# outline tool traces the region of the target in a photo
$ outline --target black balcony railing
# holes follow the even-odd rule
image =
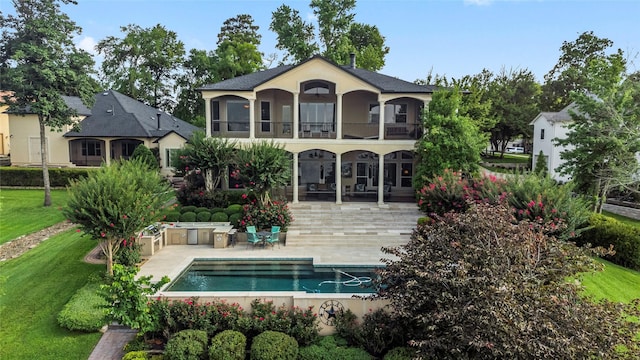
[[[379,123],[357,122],[350,122],[346,121],[342,123],[342,139],[356,139],[379,140]],[[417,140],[422,134],[422,128],[421,124],[415,123],[386,123],[384,126],[383,136],[385,140]],[[257,121],[255,127],[255,138],[293,138],[293,124],[290,122]],[[337,123],[309,123],[301,122],[297,128],[299,138],[317,138],[337,139]],[[240,138],[249,138],[249,122],[240,122],[212,121],[212,134],[218,136]]]

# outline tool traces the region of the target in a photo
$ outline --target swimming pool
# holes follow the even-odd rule
[[[373,281],[376,277],[375,270],[379,266],[330,265],[314,266],[312,259],[195,259],[185,271],[169,285],[165,291],[173,292],[206,291],[224,292],[231,291],[302,291],[310,293],[371,293],[375,292]]]

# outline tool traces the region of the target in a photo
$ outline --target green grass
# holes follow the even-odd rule
[[[0,274],[2,278],[0,302],[0,359],[6,360],[17,359],[87,359],[100,337],[101,333],[87,333],[71,332],[59,327],[56,318],[63,307],[75,293],[79,289],[84,285],[93,274],[102,274],[105,270],[105,265],[93,265],[82,262],[84,255],[97,244],[72,229],[52,237],[18,258],[0,263]]]
[[[44,190],[4,189],[0,189],[0,244],[10,241],[20,236],[35,232],[65,220],[61,211],[62,207],[66,206],[67,198],[67,194],[66,190],[51,190],[52,206],[44,207]]]
[[[489,156],[481,158],[484,162],[497,164],[504,163],[511,163],[528,164],[529,160],[529,154],[509,154],[505,153],[503,158],[498,157],[499,155],[495,157]]]
[[[606,211],[603,210],[602,213],[604,215],[615,219],[621,222],[634,227],[639,228],[640,228],[640,221],[616,214]]]
[[[640,272],[625,268],[602,259],[595,259],[604,264],[605,268],[602,272],[589,273],[581,275],[582,284],[585,286],[585,294],[593,296],[596,299],[607,299],[616,302],[629,302],[633,299],[640,298]]]

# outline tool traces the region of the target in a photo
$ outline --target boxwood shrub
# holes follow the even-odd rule
[[[246,355],[246,337],[240,332],[232,330],[225,330],[214,336],[209,347],[209,360],[244,360]]]
[[[230,216],[236,213],[242,213],[243,211],[243,206],[239,204],[230,204],[224,211]]]
[[[176,222],[180,220],[181,213],[178,211],[173,210],[175,211],[166,212],[166,218],[165,216],[164,221],[169,222]]]
[[[282,332],[270,331],[265,331],[254,337],[251,347],[251,360],[296,360],[298,353],[298,344],[294,338]]]
[[[164,350],[164,358],[167,360],[198,360],[205,359],[206,355],[208,352],[208,337],[206,332],[202,330],[195,330],[190,329],[186,330],[182,330],[169,339]]]
[[[207,211],[204,211],[196,213],[196,220],[199,222],[207,222],[209,221],[211,217],[211,213]]]
[[[181,214],[180,217],[179,221],[184,222],[195,222],[197,214],[194,212],[185,212]]]
[[[208,208],[204,207],[199,207],[194,210],[194,211],[196,214],[202,212],[210,212],[210,210]]]
[[[104,316],[103,307],[107,305],[106,301],[97,293],[99,289],[99,284],[94,283],[90,283],[79,289],[65,305],[58,315],[57,319],[60,326],[69,330],[76,331],[91,332],[95,332],[101,329],[106,323]]]
[[[408,347],[397,347],[392,349],[384,356],[383,360],[410,360],[419,357],[415,349]]]
[[[211,215],[211,222],[226,222],[228,221],[228,217],[226,213],[224,212],[216,212]]]
[[[617,264],[631,269],[640,270],[640,229],[634,227],[620,222],[613,218],[600,214],[593,214],[589,220],[589,225],[588,229],[580,234],[576,241],[580,246],[589,243],[595,246],[601,246],[607,248],[612,244],[616,254],[607,257],[607,259]]]
[[[146,360],[148,359],[147,354],[145,351],[132,351],[127,353],[123,356],[122,360]]]
[[[196,206],[189,205],[187,206],[183,206],[180,208],[180,212],[184,214],[184,213],[189,212],[195,212],[197,208]]]
[[[241,213],[235,213],[230,215],[228,220],[231,224],[232,225],[237,228],[239,225],[241,218],[242,220],[243,214]]]

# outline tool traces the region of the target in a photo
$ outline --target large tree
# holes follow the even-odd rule
[[[447,169],[472,173],[478,170],[480,159],[480,153],[486,145],[487,138],[481,135],[475,123],[467,116],[459,114],[458,109],[460,108],[462,95],[459,89],[441,90],[435,92],[429,106],[428,112],[422,121],[426,132],[416,144],[416,149],[418,160],[413,184],[415,189],[421,189],[427,180],[441,174]]]
[[[571,42],[565,41],[560,48],[561,54],[557,62],[554,66],[545,76],[545,82],[542,88],[542,93],[540,99],[540,106],[543,111],[558,111],[570,104],[571,100],[570,93],[573,91],[582,91],[586,84],[588,75],[586,71],[590,62],[594,59],[599,58],[606,58],[613,43],[610,39],[597,37],[592,31],[581,33],[575,41]],[[618,49],[613,55],[614,56],[621,54],[621,50]]]
[[[491,82],[486,96],[491,102],[489,117],[493,118],[496,122],[491,131],[490,141],[493,149],[498,150],[503,155],[509,142],[518,137],[530,138],[531,132],[530,121],[539,113],[538,98],[540,91],[540,86],[536,81],[532,72],[526,69],[506,71],[504,68]]]
[[[97,241],[107,260],[107,273],[113,276],[113,257],[120,247],[128,242],[135,242],[139,231],[159,219],[160,210],[173,195],[169,185],[160,175],[157,170],[151,169],[140,161],[134,160],[120,160],[89,173],[88,177],[72,181],[68,188],[69,198],[67,206],[63,211],[69,220],[78,224],[83,231]]]
[[[610,190],[617,187],[626,187],[631,190],[628,186],[637,181],[640,170],[637,156],[640,152],[640,81],[638,74],[627,75],[625,62],[622,54],[591,60],[586,71],[585,90],[572,92],[572,98],[576,106],[570,113],[573,120],[568,126],[569,130],[565,139],[555,139],[556,144],[568,147],[560,154],[564,162],[559,168],[560,173],[571,175],[579,190],[593,196],[595,200],[595,211],[600,212]]]
[[[183,71],[177,80],[178,100],[174,114],[179,117],[199,126],[204,126],[204,102],[198,88],[204,85],[252,73],[264,68],[262,54],[258,49],[262,35],[258,33],[259,27],[255,25],[251,16],[246,14],[241,14],[225,20],[218,35],[217,48],[213,51],[207,52],[203,50],[192,49],[183,65]]]
[[[151,106],[169,111],[174,108],[173,89],[178,74],[183,62],[185,52],[183,43],[177,39],[177,34],[159,24],[149,28],[141,28],[140,26],[131,24],[120,29],[126,35],[122,38],[110,36],[100,41],[97,46],[97,51],[105,56],[102,65],[102,71],[108,86],[124,94]]]
[[[581,296],[582,287],[574,280],[580,273],[598,268],[588,253],[572,244],[546,236],[538,223],[521,222],[514,225],[512,210],[505,206],[476,205],[464,213],[449,213],[415,230],[409,243],[403,247],[383,249],[393,257],[380,272],[380,283],[384,285],[376,296],[391,301],[393,315],[422,358],[439,359],[636,359],[640,348],[637,338],[640,325],[634,318],[640,315],[640,299],[628,305],[592,300]]]
[[[73,43],[74,36],[80,34],[81,30],[68,16],[60,11],[60,4],[76,4],[71,0],[14,0],[15,15],[0,14],[0,24],[3,30],[0,42],[0,83],[4,89],[12,92],[1,100],[9,106],[9,112],[38,115],[41,156],[44,184],[44,206],[51,206],[50,185],[47,161],[48,155],[46,136],[48,129],[62,131],[63,127],[77,124],[74,118],[77,114],[76,110],[70,108],[63,99],[64,95],[79,96],[89,108],[93,101],[95,92],[94,82],[90,77],[94,62],[88,53],[75,47]]]
[[[298,11],[286,5],[282,5],[272,13],[272,20],[269,28],[277,34],[277,48],[286,52],[283,62],[289,61],[300,62],[318,53],[339,64],[347,64],[351,53],[356,54],[359,67],[374,71],[384,67],[384,58],[389,51],[377,27],[371,25],[356,23],[354,19],[355,0],[312,0],[310,5],[317,20],[317,34],[314,24],[304,21]]]

